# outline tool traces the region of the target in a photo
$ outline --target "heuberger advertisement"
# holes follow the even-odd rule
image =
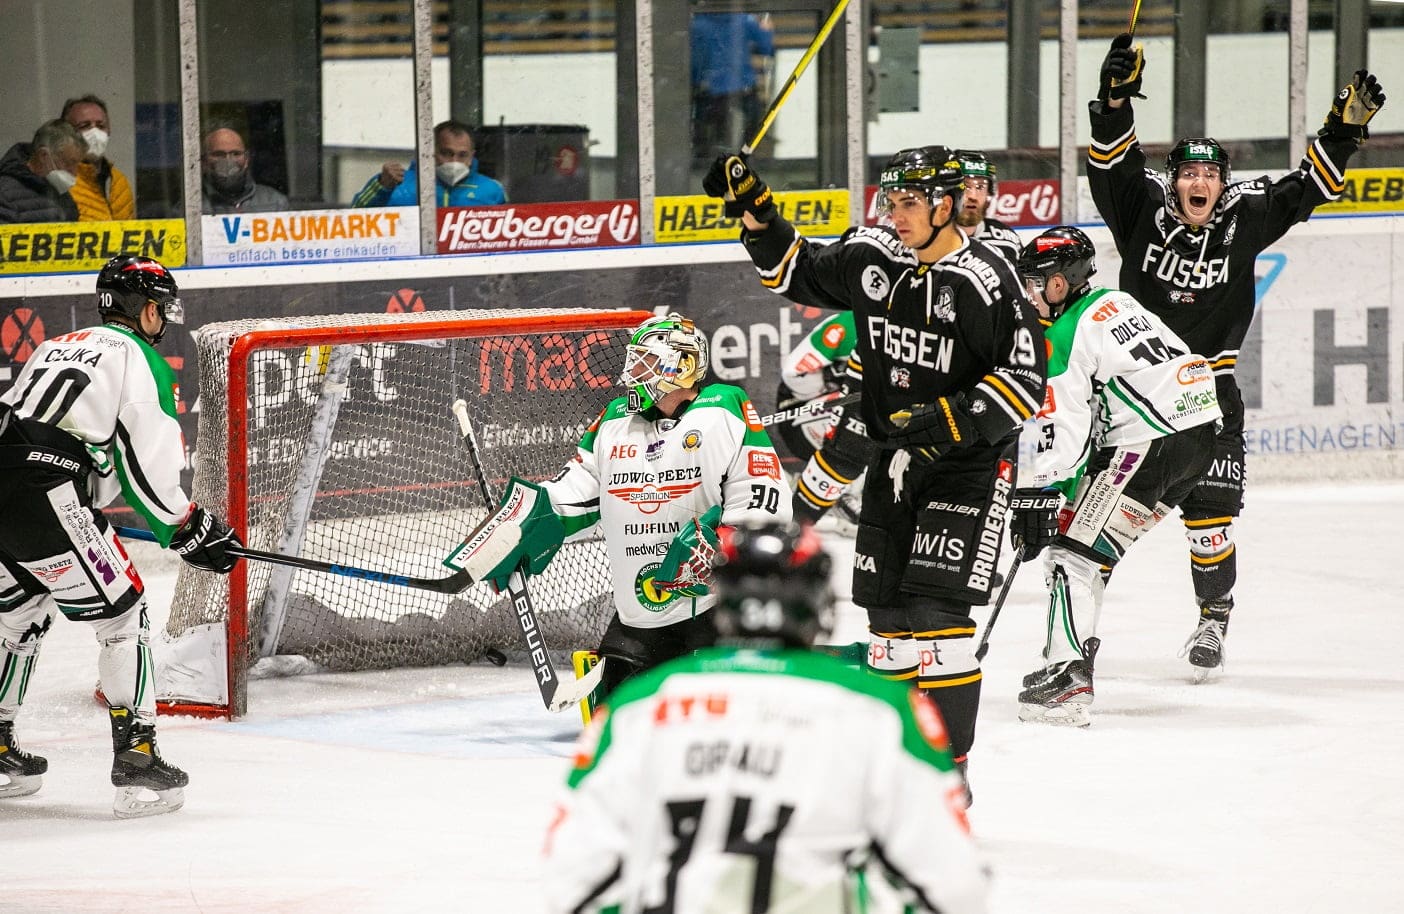
[[[204,263],[209,266],[286,263],[413,256],[419,254],[419,221],[417,207],[388,207],[387,208],[326,210],[260,214],[246,213],[202,217]]]
[[[1014,227],[1057,225],[1061,220],[1059,181],[1050,179],[1024,180],[1020,179],[998,180],[996,186],[997,194],[990,202],[987,215]],[[871,184],[865,188],[865,224],[874,225],[878,223],[877,204],[877,186]]]
[[[185,229],[183,220],[164,219],[113,222],[63,223],[34,223],[0,226],[0,274],[96,271],[113,256],[129,253],[152,257],[171,267],[183,266],[186,255]]]
[[[655,242],[660,243],[736,240],[740,230],[740,219],[725,217],[723,200],[701,195],[656,198],[654,210]],[[850,226],[849,192],[842,190],[815,190],[811,191],[782,191],[773,193],[779,213],[805,235],[824,236],[838,236]]]
[[[586,248],[637,245],[640,241],[639,204],[634,200],[615,200],[533,204],[513,204],[495,207],[441,208],[437,216],[437,252],[443,254],[503,252],[544,249]]]

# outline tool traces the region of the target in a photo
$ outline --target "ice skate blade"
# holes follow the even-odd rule
[[[1019,720],[1026,722],[1033,722],[1056,726],[1085,728],[1091,725],[1090,705],[1086,703],[1068,702],[1051,708],[1040,704],[1019,704]]]
[[[1192,671],[1191,682],[1194,684],[1203,684],[1211,681],[1215,674],[1222,670],[1222,666],[1210,667],[1200,667],[1192,666]]]
[[[184,799],[182,787],[154,791],[148,788],[130,786],[117,788],[113,809],[115,816],[121,819],[137,818],[163,814],[178,811],[183,805]]]
[[[9,782],[0,785],[0,799],[14,798],[28,796],[38,792],[42,785],[42,775],[0,775],[9,777]]]

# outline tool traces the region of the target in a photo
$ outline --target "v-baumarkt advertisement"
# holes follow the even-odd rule
[[[412,206],[365,209],[313,210],[296,212],[228,214],[202,217],[204,263],[208,266],[308,262],[413,256],[419,253],[419,227],[418,210]]]

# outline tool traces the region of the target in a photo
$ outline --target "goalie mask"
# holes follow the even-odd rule
[[[830,584],[831,561],[812,525],[770,523],[756,526],[719,527],[720,541],[712,588],[719,600],[712,610],[719,644],[759,648],[786,646],[806,649],[833,628],[834,598]]]
[[[640,412],[649,409],[667,394],[679,389],[697,387],[706,376],[709,364],[708,343],[706,337],[691,321],[673,312],[664,317],[651,318],[635,329],[627,345],[625,364],[620,382],[628,389],[629,411]]]

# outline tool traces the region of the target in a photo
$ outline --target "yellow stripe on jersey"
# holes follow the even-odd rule
[[[1133,131],[1120,143],[1103,152],[1095,143],[1089,145],[1088,152],[1089,159],[1097,163],[1108,164],[1113,160],[1125,153],[1130,146],[1137,141],[1136,135]]]
[[[1006,385],[997,375],[992,374],[984,377],[981,382],[996,391],[1008,404],[1019,419],[1027,420],[1033,416],[1035,410],[1025,403],[1025,396]]]
[[[1192,520],[1193,519],[1183,519],[1184,527],[1195,529],[1230,524],[1234,519],[1229,516],[1222,517]]]
[[[797,236],[776,268],[770,272],[770,276],[762,275],[761,280],[763,286],[773,289],[784,285],[793,264],[793,260],[804,240]]]

